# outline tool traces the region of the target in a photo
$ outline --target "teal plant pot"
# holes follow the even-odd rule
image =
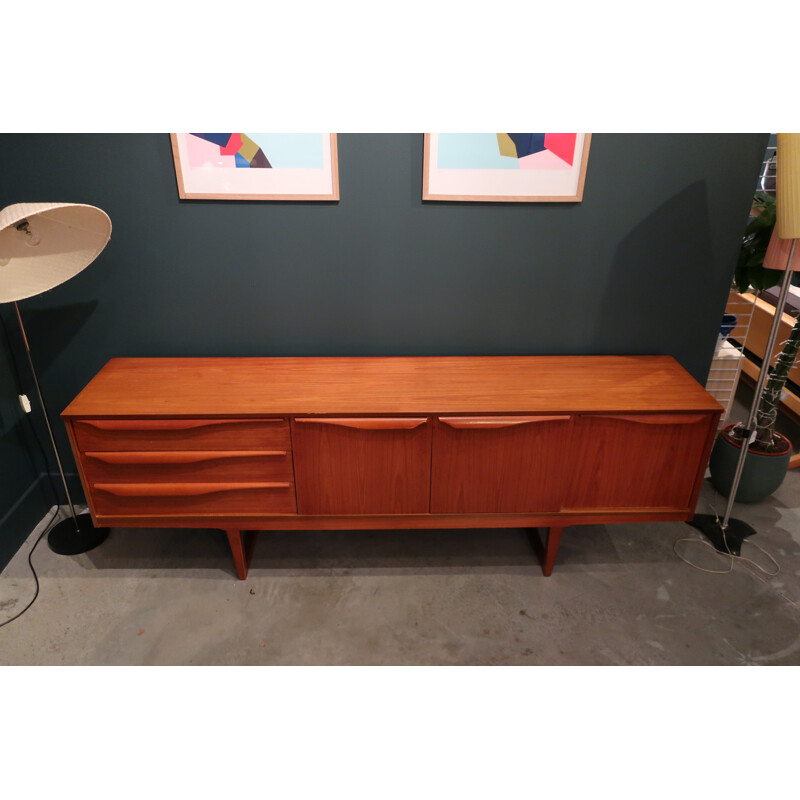
[[[763,500],[779,488],[785,478],[792,452],[791,443],[785,437],[781,437],[786,445],[785,451],[767,454],[751,450],[747,453],[735,501],[742,503],[754,503]],[[732,426],[725,426],[717,438],[712,451],[709,463],[712,486],[724,496],[729,497],[740,454],[741,445],[730,441],[725,434]]]

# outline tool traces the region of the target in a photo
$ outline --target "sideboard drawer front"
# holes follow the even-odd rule
[[[284,450],[243,451],[203,450],[168,451],[145,450],[141,451],[89,451],[82,454],[84,474],[90,482],[133,483],[228,482],[288,481],[293,483],[293,470],[290,451]]]
[[[566,415],[518,417],[441,417],[437,419],[433,437],[431,513],[498,513],[553,512],[561,510],[569,466],[569,434],[571,417]]]
[[[427,418],[295,418],[292,423],[293,451],[298,492],[298,507],[301,514],[359,515],[364,514],[421,514],[429,512],[431,427]]]
[[[263,485],[267,482],[195,483],[181,483],[167,484],[161,483],[133,484],[106,482],[93,483],[91,490],[96,514],[107,516],[121,515],[130,516],[239,514],[255,515],[262,514],[289,514],[297,512],[293,483],[276,481],[274,486]]]
[[[73,422],[76,440],[81,451],[191,450],[234,450],[291,449],[288,421],[281,418],[269,419],[80,419]]]
[[[643,508],[688,508],[713,420],[713,414],[670,414],[665,415],[587,415],[577,417],[573,430],[573,475],[564,509]]]

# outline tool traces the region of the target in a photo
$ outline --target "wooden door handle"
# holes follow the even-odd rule
[[[127,484],[101,483],[92,485],[94,489],[119,496],[146,497],[155,496],[196,496],[228,491],[278,489],[288,489],[291,484],[287,482],[248,482],[246,483],[165,483]]]
[[[134,452],[122,451],[86,452],[85,457],[110,464],[179,464],[194,463],[222,459],[230,459],[252,457],[285,457],[288,452],[284,450],[272,451],[138,451]]]
[[[141,431],[162,431],[183,430],[224,425],[230,425],[260,423],[279,423],[284,421],[279,419],[253,419],[179,420],[175,419],[163,420],[132,419],[128,420],[111,419],[107,420],[91,420],[81,419],[75,421],[78,423],[101,430],[122,431],[128,430]]]
[[[693,424],[709,418],[709,416],[704,414],[688,415],[586,415],[587,419],[595,418],[604,419],[614,419],[636,423],[656,425],[654,424],[670,425]]]
[[[295,418],[295,423],[338,426],[366,430],[409,430],[414,429],[426,423],[428,418]]]
[[[570,415],[560,415],[556,416],[526,416],[504,417],[437,417],[440,422],[455,429],[495,429],[527,424],[551,421],[566,421],[570,420]]]

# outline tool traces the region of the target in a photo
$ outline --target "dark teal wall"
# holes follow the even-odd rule
[[[339,135],[340,203],[275,203],[178,200],[168,134],[0,135],[0,206],[23,201],[64,201],[96,204],[109,213],[114,227],[110,245],[86,271],[50,293],[21,303],[46,396],[56,415],[112,356],[664,353],[673,355],[699,380],[705,379],[768,134],[708,134],[674,135],[594,134],[582,204],[422,203],[422,134],[343,134]],[[20,455],[0,451],[3,470],[14,469]]]

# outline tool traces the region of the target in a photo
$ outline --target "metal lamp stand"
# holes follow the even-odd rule
[[[53,552],[63,555],[73,555],[86,552],[98,546],[108,537],[109,528],[95,528],[90,516],[85,514],[77,515],[68,488],[57,446],[53,434],[48,414],[32,359],[28,341],[17,302],[15,300],[14,305],[23,340],[28,361],[52,446],[65,492],[71,515],[55,525],[48,534],[48,545]]]
[[[764,352],[765,356],[763,361],[744,433],[738,461],[728,498],[726,509],[722,521],[715,515],[697,514],[688,524],[701,531],[719,552],[739,556],[744,538],[756,533],[755,529],[743,520],[729,519],[738,489],[749,447],[755,435],[755,421],[763,390],[769,375],[770,363],[792,277],[791,265],[793,261],[797,239],[793,239],[792,244],[777,303],[767,343]]]

